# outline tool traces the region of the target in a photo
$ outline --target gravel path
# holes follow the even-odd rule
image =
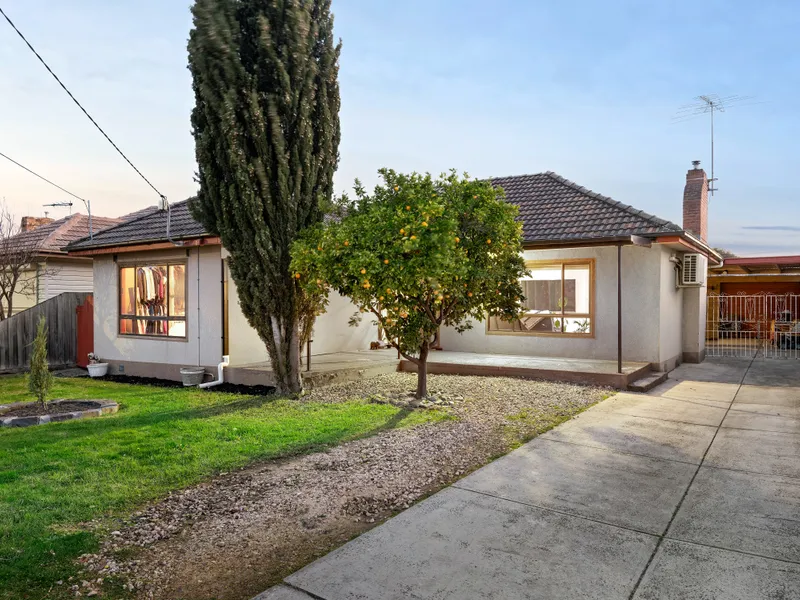
[[[431,376],[428,384],[430,393],[465,398],[446,409],[457,418],[453,420],[384,432],[373,437],[343,444],[324,452],[258,464],[176,493],[132,516],[127,525],[109,535],[99,554],[82,557],[82,562],[95,574],[119,576],[135,588],[138,599],[245,599],[256,595],[283,577],[436,490],[610,394],[606,389],[504,378]],[[333,402],[401,393],[414,387],[416,375],[399,373],[353,382],[340,383],[313,391],[305,400]]]

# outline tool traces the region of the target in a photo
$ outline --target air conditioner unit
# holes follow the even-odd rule
[[[696,253],[688,253],[683,256],[681,272],[681,283],[685,286],[693,286],[702,285],[704,281],[704,274],[702,271],[702,262],[700,259],[701,255]]]

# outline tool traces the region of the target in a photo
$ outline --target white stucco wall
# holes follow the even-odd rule
[[[368,350],[370,342],[377,340],[377,330],[368,314],[363,317],[361,324],[356,327],[349,327],[348,322],[357,309],[348,299],[333,292],[329,298],[328,310],[317,319],[312,337],[313,341],[311,347],[312,355]],[[256,332],[249,324],[241,311],[235,285],[226,266],[226,275],[228,282],[229,306],[228,313],[230,366],[236,366],[268,361],[269,357],[265,345]],[[305,357],[305,347],[301,350]]]
[[[442,344],[445,350],[520,355],[532,355],[574,358],[617,359],[617,247],[594,248],[532,251],[525,251],[525,260],[544,260],[586,258],[595,258],[595,336],[591,338],[488,334],[484,323],[474,323],[474,328],[461,335],[451,329],[442,330]],[[664,249],[656,245],[650,248],[627,246],[622,248],[623,312],[623,360],[657,363],[662,360],[660,308]],[[680,321],[675,321],[671,327],[680,333]],[[664,347],[672,349],[669,341]]]
[[[369,314],[364,314],[360,324],[354,327],[349,326],[349,320],[359,309],[348,299],[333,291],[329,297],[329,302],[326,312],[317,319],[313,333],[312,354],[328,354],[334,352],[368,350],[370,342],[378,340],[377,327],[373,324],[374,318]]]
[[[264,343],[253,328],[249,324],[242,312],[238,299],[236,285],[232,278],[226,260],[225,269],[225,275],[228,287],[228,345],[229,365],[236,366],[268,361],[268,354]],[[222,255],[226,255],[224,249]]]
[[[192,365],[215,366],[220,362],[222,353],[222,301],[221,286],[222,266],[219,246],[190,248],[188,258],[186,249],[120,254],[116,264],[111,256],[101,256],[94,259],[94,351],[104,360],[114,363],[122,362],[151,363],[162,365],[188,366]],[[186,260],[187,298],[186,307],[187,339],[145,338],[118,335],[119,328],[118,313],[119,283],[118,268],[127,264],[157,263],[166,260]]]
[[[707,280],[702,286],[693,288],[684,288],[683,293],[683,317],[682,324],[683,342],[682,351],[686,354],[686,358],[696,361],[702,360],[705,352],[707,307]],[[708,261],[707,257],[700,257],[698,269],[701,273],[707,273]]]
[[[677,288],[675,266],[669,259],[675,252],[669,248],[661,246],[655,246],[661,251],[660,314],[659,340],[660,348],[660,358],[658,362],[662,364],[662,368],[670,370],[682,362],[683,344],[683,325],[684,289]]]

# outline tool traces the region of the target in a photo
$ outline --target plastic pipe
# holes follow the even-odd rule
[[[219,385],[224,382],[224,367],[228,366],[229,362],[229,355],[223,355],[222,362],[218,364],[218,376],[217,380],[205,383],[201,383],[198,388],[204,389]]]

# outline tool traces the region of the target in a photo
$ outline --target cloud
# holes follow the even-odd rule
[[[775,225],[773,226],[743,226],[742,229],[749,230],[775,231],[779,231],[800,232],[800,226],[789,226]]]

